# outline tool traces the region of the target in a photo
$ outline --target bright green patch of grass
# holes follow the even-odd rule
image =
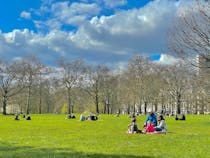
[[[136,134],[130,135],[125,133],[130,120],[127,115],[120,115],[120,117],[115,117],[112,115],[100,115],[98,121],[86,121],[82,122],[78,121],[79,117],[78,115],[76,119],[66,120],[64,115],[32,115],[32,121],[27,121],[23,119],[19,121],[14,121],[14,116],[4,116],[0,115],[0,158],[75,158],[85,157],[98,158],[157,158],[209,158],[210,152],[210,115],[203,116],[201,115],[197,116],[187,115],[186,121],[175,121],[173,117],[167,117],[166,120],[169,132],[166,135],[162,134],[151,135],[141,134]],[[140,128],[145,120],[145,116],[138,116],[137,120]]]

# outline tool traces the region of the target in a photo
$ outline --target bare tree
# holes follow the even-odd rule
[[[2,112],[5,116],[7,114],[6,109],[8,100],[13,96],[20,92],[23,88],[24,87],[21,81],[22,80],[22,76],[20,74],[19,69],[18,69],[20,65],[16,63],[15,62],[10,64],[11,63],[6,63],[0,62],[0,89],[1,93],[0,93],[2,97],[2,105],[3,109]]]
[[[149,62],[146,58],[139,56],[136,57],[136,58],[129,63],[128,71],[130,72],[130,77],[134,79],[132,79],[134,85],[133,86],[133,90],[136,94],[135,95],[135,100],[139,99],[139,105],[141,109],[141,102],[145,103],[144,104],[144,113],[146,113],[147,109],[148,103],[152,103],[152,101],[157,94],[153,93],[156,92],[154,84],[154,76],[155,70],[153,64]]]
[[[58,63],[58,64],[61,68],[61,76],[58,77],[58,80],[60,80],[62,85],[65,87],[68,100],[68,112],[70,115],[73,111],[73,89],[80,86],[80,84],[83,79],[85,70],[84,66],[84,62],[81,60],[70,61],[60,60]]]
[[[171,66],[166,68],[165,72],[163,73],[165,80],[166,84],[167,82],[168,87],[167,91],[171,96],[174,101],[175,101],[176,105],[176,110],[177,114],[180,114],[182,109],[181,108],[181,107],[183,100],[184,95],[186,91],[190,86],[190,82],[189,81],[190,77],[189,72],[189,67],[187,67],[181,63],[174,65]]]
[[[43,105],[44,99],[44,96],[49,96],[50,84],[50,76],[51,68],[49,67],[44,66],[46,65],[42,65],[42,67],[40,71],[38,71],[36,82],[36,83],[38,90],[37,89],[39,98],[38,109],[38,113],[41,114],[42,112],[42,107],[44,104]],[[46,99],[48,100],[47,103],[48,104],[49,104],[49,99],[47,98],[45,98]],[[47,108],[48,110],[46,111],[49,111],[49,107]]]
[[[55,98],[53,97],[55,93],[55,91],[53,87],[52,80],[50,77],[49,79],[45,80],[43,84],[44,86],[44,93],[43,91],[44,98],[43,102],[45,103],[44,109],[46,113],[52,113],[54,109],[55,105]]]
[[[24,77],[23,81],[27,90],[27,94],[26,109],[26,113],[29,114],[30,112],[30,104],[32,92],[33,85],[35,85],[37,77],[39,76],[41,69],[42,71],[43,65],[44,64],[41,64],[36,56],[28,56],[24,58],[20,61],[20,63],[22,67],[22,73]]]
[[[175,55],[181,58],[186,62],[189,63],[198,69],[199,69],[199,75],[202,81],[206,81],[203,84],[203,88],[205,91],[205,95],[210,96],[210,67],[210,21],[210,0],[195,0],[190,3],[180,5],[177,16],[173,25],[169,33],[169,50]],[[206,100],[210,100],[208,96]]]
[[[102,90],[102,83],[106,80],[104,79],[108,76],[109,70],[106,66],[102,66],[100,65],[96,67],[89,67],[87,70],[86,74],[87,74],[86,78],[86,82],[84,83],[83,88],[89,95],[94,100],[96,109],[96,112],[98,115],[99,111],[99,105],[100,93]]]
[[[208,0],[207,1],[201,0],[196,0],[190,5],[181,5],[178,12],[177,18],[174,25],[171,30],[169,34],[169,47],[172,52],[179,57],[183,58],[186,61],[197,67],[206,68],[210,69],[210,13],[210,1]]]
[[[129,71],[125,71],[124,73],[119,76],[119,94],[120,102],[122,107],[121,107],[123,111],[124,114],[125,112],[129,114],[132,112],[130,111],[135,111],[134,108],[135,104],[134,106],[135,94],[136,94],[135,91],[133,91],[134,86],[132,85],[136,85],[135,84],[130,75],[130,72]]]
[[[109,114],[113,112],[115,106],[116,106],[118,98],[117,100],[117,93],[118,83],[117,76],[113,75],[114,74],[109,74],[104,80],[104,82],[102,82],[102,93],[101,91],[102,97],[101,96],[102,100],[102,101],[104,105],[103,112],[104,113],[105,113]]]

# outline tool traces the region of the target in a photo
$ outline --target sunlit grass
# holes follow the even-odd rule
[[[27,121],[23,119],[14,122],[14,116],[6,116],[0,115],[0,157],[5,158],[42,158],[93,157],[105,158],[110,157],[119,158],[123,157],[130,158],[151,158],[155,157],[160,158],[209,158],[210,152],[210,115],[203,116],[201,115],[197,116],[187,115],[187,121],[175,121],[173,117],[167,117],[166,119],[169,132],[165,136],[164,134],[150,135],[143,134],[129,135],[125,133],[130,120],[127,115],[120,115],[120,117],[116,117],[113,115],[100,115],[98,121],[90,121],[80,122],[78,115],[76,119],[66,120],[64,115],[32,115],[32,121]],[[145,116],[138,116],[137,120],[140,129],[145,119]]]

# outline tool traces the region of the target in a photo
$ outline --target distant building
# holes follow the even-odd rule
[[[200,75],[205,76],[209,76],[210,74],[210,56],[209,58],[205,57],[204,57],[201,55],[199,55],[198,58],[199,72]]]
[[[199,71],[199,75],[201,79],[202,80],[204,85],[205,85],[204,90],[205,95],[206,99],[206,107],[205,111],[209,112],[210,110],[210,54],[208,58],[208,56],[202,57],[204,56],[200,55],[198,57]]]

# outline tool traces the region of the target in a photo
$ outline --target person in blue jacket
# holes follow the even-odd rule
[[[152,121],[151,122],[153,126],[157,126],[157,118],[153,111],[151,110],[153,109],[149,109],[148,112],[149,115],[148,115],[146,120],[144,124],[144,127],[146,127],[148,121]]]

